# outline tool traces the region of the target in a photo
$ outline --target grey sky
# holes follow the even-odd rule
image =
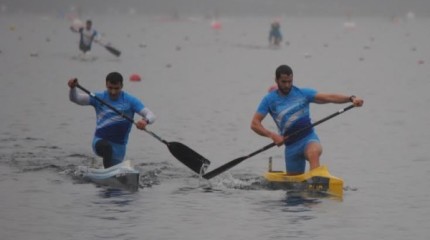
[[[255,16],[260,15],[328,15],[345,16],[348,12],[355,16],[404,16],[408,11],[412,11],[419,16],[430,16],[430,0],[65,0],[0,0],[0,5],[7,6],[7,12],[18,12],[16,11],[43,13],[47,14],[65,11],[72,6],[81,6],[85,14],[92,13],[105,13],[110,12],[127,13],[130,8],[134,8],[138,14],[171,14],[176,13],[180,15],[207,15],[218,14],[222,16],[249,15]]]

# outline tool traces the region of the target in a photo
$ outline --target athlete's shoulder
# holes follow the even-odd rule
[[[126,98],[137,98],[135,96],[130,93],[126,91],[122,91],[123,96]]]
[[[308,99],[310,100],[308,101],[312,101],[313,99],[317,93],[317,91],[315,89],[307,87],[302,87],[304,88],[297,88],[297,90],[296,91],[301,95]]]
[[[279,95],[277,90],[273,90],[269,92],[264,95],[263,99],[267,101],[268,100],[272,100],[276,98],[278,98]]]
[[[141,102],[141,100],[137,97],[128,92],[124,91],[122,91],[122,93],[124,97],[124,99],[126,99],[128,101],[136,101]]]
[[[107,90],[101,90],[103,91],[98,91],[94,93],[96,96],[101,97],[107,96],[108,94]]]
[[[313,88],[309,87],[301,87],[293,86],[293,87],[295,90],[303,93],[315,92],[317,91]]]
[[[146,107],[142,101],[137,97],[127,92],[125,92],[123,91],[124,100],[128,103],[131,104],[132,107],[135,112],[139,112]]]

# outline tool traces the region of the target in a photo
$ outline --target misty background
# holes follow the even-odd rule
[[[413,12],[419,17],[430,17],[430,1],[426,0],[311,0],[77,0],[69,1],[47,0],[0,0],[1,14],[24,13],[47,14],[58,14],[75,9],[81,13],[86,15],[95,14],[126,14],[161,15],[179,16],[186,15],[194,15],[210,17],[237,16],[339,16],[351,17],[370,16],[393,17],[403,16],[408,12]]]

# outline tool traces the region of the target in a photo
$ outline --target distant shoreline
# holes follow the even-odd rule
[[[335,17],[374,17],[378,16],[385,17],[404,17],[407,13],[412,11],[419,17],[430,17],[430,1],[424,0],[411,0],[407,1],[397,0],[363,0],[359,1],[351,0],[323,0],[308,2],[300,0],[276,1],[236,0],[237,1],[225,0],[212,1],[208,0],[159,0],[155,1],[151,0],[125,0],[121,1],[109,0],[93,0],[89,1],[81,0],[77,0],[72,3],[66,1],[48,0],[29,1],[27,0],[4,0],[0,5],[0,16],[4,14],[19,13],[24,14],[33,13],[45,15],[55,15],[59,13],[64,13],[72,11],[76,11],[84,15],[105,14],[126,14],[149,15],[186,16],[202,16],[215,18],[222,17],[245,16],[300,16],[311,17],[309,16],[322,17],[328,16]]]

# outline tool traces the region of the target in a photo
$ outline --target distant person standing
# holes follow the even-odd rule
[[[280,25],[279,21],[276,21],[272,22],[269,34],[269,44],[272,46],[280,46],[280,44],[282,40],[282,34],[280,29]]]
[[[92,28],[92,22],[91,20],[87,20],[85,26],[86,27],[83,27],[79,28],[80,37],[79,48],[84,54],[90,51],[91,49],[92,42],[94,41],[98,34],[96,30]]]
[[[121,51],[115,48],[109,43],[104,43],[96,30],[92,28],[92,20],[87,20],[85,24],[77,18],[75,18],[72,23],[70,30],[75,33],[79,33],[80,35],[79,48],[81,52],[80,56],[82,60],[93,60],[97,59],[93,57],[91,58],[87,58],[91,50],[92,43],[95,42],[104,47],[109,52],[117,57],[121,56]]]
[[[98,33],[92,26],[92,22],[91,20],[87,20],[85,24],[85,26],[76,26],[76,24],[70,28],[74,32],[78,32],[80,35],[79,48],[80,50],[84,55],[90,52],[93,41],[97,41]]]

